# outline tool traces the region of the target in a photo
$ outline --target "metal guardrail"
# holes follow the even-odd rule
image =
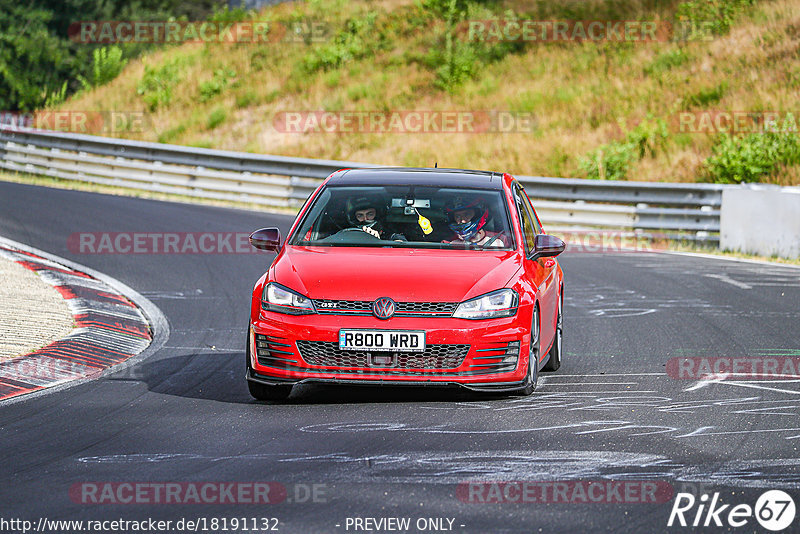
[[[298,208],[325,177],[336,170],[349,167],[378,167],[370,164],[264,155],[188,147],[75,134],[0,126],[0,168],[73,180],[206,198],[250,202],[275,207]],[[672,236],[713,242],[718,240],[722,192],[726,186],[714,184],[673,184],[517,176],[536,203],[537,212],[548,228],[611,228],[643,232],[666,231]]]

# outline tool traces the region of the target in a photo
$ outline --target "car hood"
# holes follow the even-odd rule
[[[381,297],[389,297],[397,301],[438,302],[459,302],[504,287],[522,264],[516,251],[496,251],[347,247],[308,247],[288,246],[273,264],[270,278],[313,299],[372,300]]]

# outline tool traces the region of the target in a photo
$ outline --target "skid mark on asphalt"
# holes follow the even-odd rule
[[[700,261],[692,262],[691,271],[705,277],[715,278],[722,282],[744,289],[749,289],[755,286],[781,286],[789,288],[800,288],[800,269],[775,265],[764,265],[749,263],[726,262],[722,263],[713,260],[710,262]],[[647,258],[634,263],[635,268],[646,269],[656,274],[685,278],[687,266],[684,262],[676,263]]]
[[[800,436],[800,398],[778,392],[758,391],[737,397],[726,383],[712,383],[697,391],[682,390],[682,383],[662,373],[617,373],[604,375],[551,375],[533,396],[482,402],[421,403],[416,408],[437,411],[430,425],[419,421],[419,413],[398,412],[396,418],[369,419],[360,410],[350,422],[339,412],[337,420],[298,427],[296,431],[320,435],[318,440],[336,444],[335,434],[394,442],[393,436],[414,443],[414,434],[450,436],[497,435],[507,440],[548,435],[565,437],[577,450],[592,446],[584,440],[594,437],[624,439],[610,451],[549,451],[529,450],[437,451],[407,451],[367,454],[336,451],[321,454],[295,453],[253,453],[215,456],[164,451],[142,454],[81,457],[77,461],[85,463],[268,462],[288,477],[307,477],[324,465],[329,477],[342,482],[455,484],[478,480],[666,480],[673,484],[688,483],[745,488],[800,488],[800,458],[785,458],[797,454],[792,450],[773,452],[773,458],[752,460],[739,459],[709,463],[670,458],[661,454],[619,451],[643,444],[650,451],[655,440],[667,438],[701,448],[707,443],[728,449],[720,439],[733,439],[731,451],[744,436],[762,436],[773,443],[795,443]],[[602,382],[608,393],[575,393],[572,388],[587,387],[589,382]],[[704,417],[687,426],[687,414],[698,414]],[[743,426],[741,415],[754,417]],[[550,415],[560,413],[557,422]],[[652,395],[647,388],[660,390]]]
[[[790,389],[793,380],[782,380],[788,387],[777,387],[740,381],[703,381],[684,389],[677,389],[679,382],[662,373],[642,374],[584,375],[547,375],[532,396],[482,403],[458,403],[453,406],[420,406],[425,410],[485,411],[514,414],[521,413],[560,413],[580,418],[581,414],[594,414],[591,420],[567,421],[560,425],[495,429],[464,430],[462,433],[567,432],[575,436],[604,433],[621,434],[632,438],[657,434],[674,439],[697,438],[711,436],[769,433],[784,439],[794,439],[799,431],[794,424],[769,428],[769,423],[800,417],[800,389]],[[440,433],[459,433],[451,423],[435,427],[416,428],[399,424],[387,425],[386,430]],[[735,418],[744,414],[773,417],[757,428],[731,428],[732,424],[741,425]],[[341,427],[356,431],[374,430],[367,423],[360,423],[355,426],[319,425],[301,430],[338,432]],[[686,426],[682,415],[699,414],[714,425]],[[731,396],[731,385],[760,390],[745,396]],[[597,414],[609,414],[610,420],[596,420]],[[777,397],[772,399],[754,395],[758,393]],[[588,387],[603,387],[602,392]]]
[[[763,385],[763,381],[759,380],[758,382],[750,381],[744,381],[736,380],[736,381],[721,379],[714,379],[716,380],[701,381],[691,389],[693,390],[710,385],[721,385],[756,389],[773,392],[783,393],[791,395],[800,395],[800,391]],[[782,383],[789,382],[788,380],[780,380],[776,382]]]
[[[725,274],[710,274],[708,273],[703,276],[713,278],[726,283],[742,289],[748,290],[752,289],[752,286],[743,282],[736,281]]]
[[[713,308],[730,309],[730,306],[719,306],[699,298],[659,298],[644,294],[634,290],[610,286],[593,286],[581,287],[570,287],[569,292],[565,293],[565,304],[576,310],[582,315],[586,314],[591,316],[611,318],[647,315],[666,309],[681,308],[679,309],[698,308],[705,310]]]
[[[622,480],[653,480],[746,488],[800,488],[800,458],[779,458],[760,460],[737,460],[699,465],[677,462],[659,454],[616,451],[577,450],[539,451],[501,449],[497,450],[446,452],[412,451],[388,454],[360,455],[342,451],[316,455],[281,453],[246,454],[225,456],[162,453],[81,457],[78,462],[90,464],[125,464],[235,462],[251,464],[258,461],[267,461],[287,467],[281,476],[299,479],[319,472],[319,466],[323,465],[329,478],[338,482],[381,483],[424,483],[429,485],[456,484],[480,481],[515,481]]]

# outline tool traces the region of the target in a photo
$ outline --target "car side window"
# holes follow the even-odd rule
[[[522,199],[522,204],[529,210],[532,224],[536,234],[542,233],[541,227],[535,215],[535,212],[530,202],[530,200],[523,188],[519,183],[518,187],[520,191],[520,195]]]
[[[536,225],[535,225],[530,212],[524,201],[525,194],[517,185],[514,189],[515,202],[522,225],[522,232],[524,237],[526,254],[529,254],[533,250],[535,245]]]

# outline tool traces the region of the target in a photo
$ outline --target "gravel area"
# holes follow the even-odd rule
[[[74,324],[73,316],[66,302],[59,292],[40,278],[36,273],[11,260],[0,256],[0,361],[33,352],[69,334]]]

